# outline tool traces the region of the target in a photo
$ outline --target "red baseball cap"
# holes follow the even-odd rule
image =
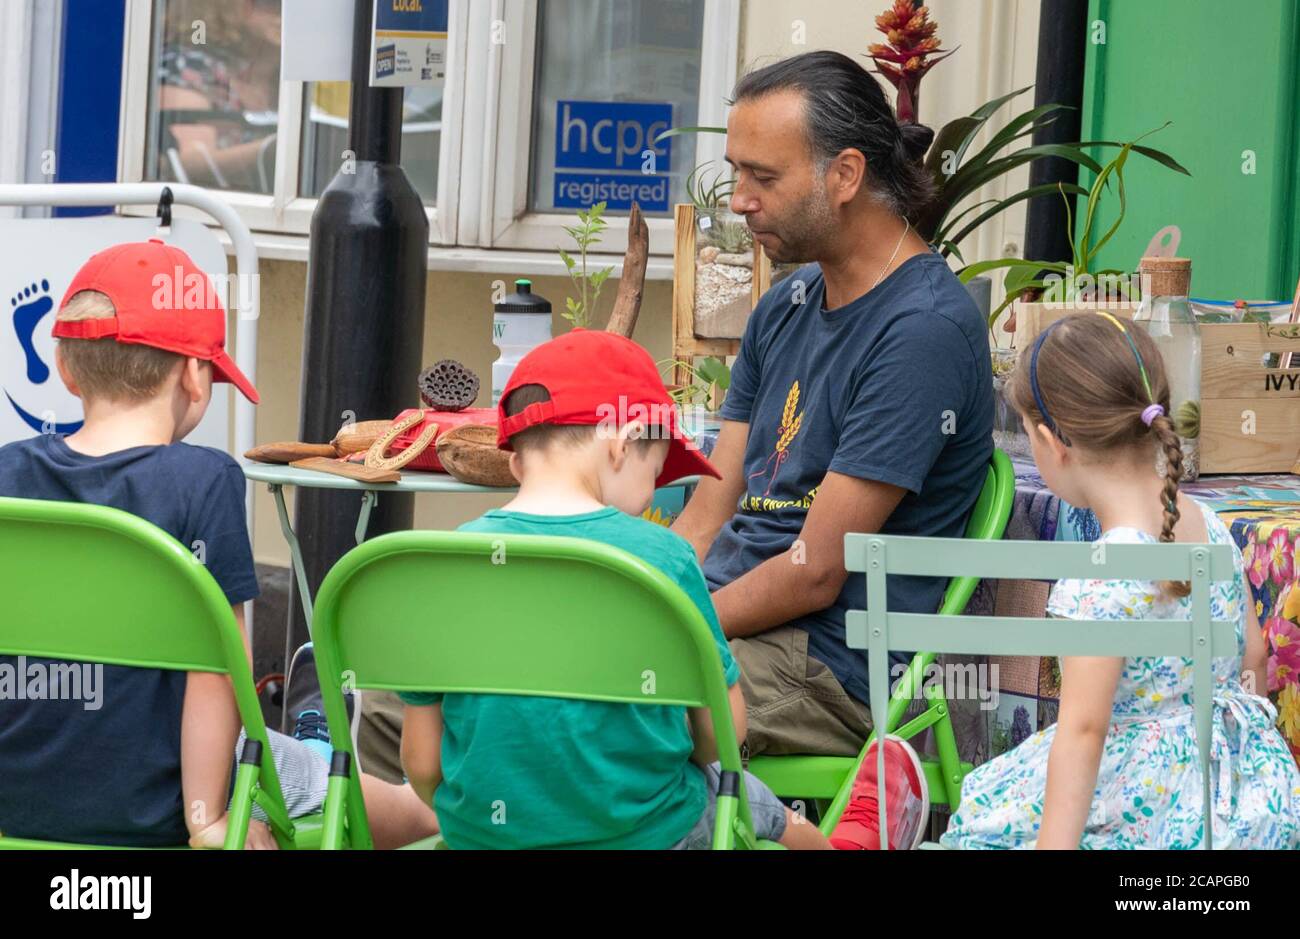
[[[669,453],[655,486],[662,486],[685,476],[702,474],[722,478],[718,471],[679,428],[675,406],[648,352],[630,339],[608,332],[576,329],[533,349],[517,364],[502,394],[498,409],[498,447],[511,451],[510,436],[540,424],[570,425],[599,425],[607,422],[616,428],[634,420],[646,422],[652,437],[669,440]],[[507,416],[503,405],[510,393],[523,385],[542,385],[550,395],[549,401],[533,403],[514,416]]]
[[[60,310],[79,292],[90,290],[106,294],[117,312],[113,317],[69,321],[56,319],[52,334],[58,338],[96,339],[114,337],[117,342],[144,345],[211,362],[214,381],[231,383],[255,405],[260,400],[257,391],[225,350],[226,312],[208,276],[197,267],[185,252],[156,239],[113,246],[92,256],[75,275],[61,303]]]

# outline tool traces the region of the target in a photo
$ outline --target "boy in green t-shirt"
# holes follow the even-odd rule
[[[719,776],[716,742],[707,710],[676,708],[501,695],[403,694],[402,764],[412,786],[426,802],[433,800],[446,841],[454,848],[707,848],[711,844]],[[689,474],[718,472],[679,432],[671,400],[648,353],[632,341],[609,333],[575,330],[534,350],[518,364],[501,398],[499,445],[508,451],[521,491],[509,504],[461,527],[466,531],[558,535],[594,539],[624,549],[662,570],[694,601],[712,629],[729,688],[729,701],[738,736],[745,737],[745,705],[738,682],[739,670],[724,639],[692,547],[677,534],[638,517],[649,505],[656,487]],[[795,848],[829,848],[819,831],[786,808],[761,781],[747,773],[744,780],[757,836]],[[609,628],[619,627],[616,611],[611,611]]]

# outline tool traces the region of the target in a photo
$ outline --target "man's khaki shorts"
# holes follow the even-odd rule
[[[807,654],[808,632],[793,626],[782,626],[751,637],[730,640],[730,648],[741,669],[740,683],[747,705],[747,750],[749,754],[800,754],[856,756],[873,728],[869,708],[848,694],[825,664]]]

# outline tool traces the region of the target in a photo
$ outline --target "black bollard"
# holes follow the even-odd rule
[[[1033,134],[1033,145],[1079,141],[1088,23],[1088,0],[1043,0],[1041,5],[1034,106],[1050,103],[1064,104],[1073,109],[1057,112],[1055,120]],[[1068,230],[1066,205],[1059,192],[1028,200],[1024,258],[1070,261],[1073,233]],[[1064,158],[1053,157],[1033,161],[1030,165],[1030,185],[1078,182],[1078,165]],[[1073,214],[1077,197],[1067,196]]]
[[[421,200],[400,166],[403,89],[369,87],[372,0],[355,0],[349,140],[350,154],[342,155],[343,166],[320,197],[311,222],[306,298],[299,440],[327,443],[350,416],[358,421],[390,418],[418,403],[417,380],[421,366],[429,225]],[[313,596],[330,567],[353,546],[361,496],[354,492],[299,487],[295,500],[295,529],[301,545],[307,577]],[[413,496],[383,494],[370,516],[369,536],[412,527]],[[291,584],[285,666],[293,650],[308,639],[308,630],[295,583]]]

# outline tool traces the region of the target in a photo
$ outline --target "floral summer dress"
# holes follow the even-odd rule
[[[1120,677],[1090,810],[1079,847],[1086,849],[1160,848],[1199,848],[1202,837],[1202,786],[1192,702],[1192,661],[1189,657],[1127,658]],[[1211,543],[1233,545],[1235,580],[1212,584],[1211,603],[1214,618],[1237,622],[1237,657],[1215,659],[1211,773],[1215,848],[1300,848],[1300,771],[1275,725],[1276,711],[1267,699],[1248,693],[1240,682],[1246,623],[1242,556],[1216,514],[1201,506]],[[1020,745],[972,771],[963,782],[961,803],[941,841],[946,848],[1032,848],[1038,836],[1046,790],[1048,758],[1056,730],[1055,724],[1027,738]],[[1053,588],[1047,612],[1062,618],[1122,620],[1190,619],[1190,599],[1161,598],[1150,581],[1062,580]],[[1132,528],[1114,528],[1100,536],[1104,543],[1157,543],[1149,534]]]

